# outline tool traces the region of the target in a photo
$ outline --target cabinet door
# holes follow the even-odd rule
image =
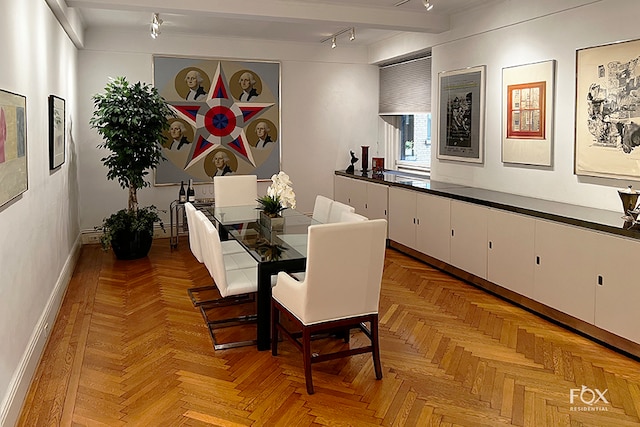
[[[575,227],[550,222],[542,220],[536,220],[535,231],[535,246],[536,262],[534,270],[534,299],[544,304],[589,323],[594,323],[596,277],[596,266],[598,247],[597,233]]]
[[[438,196],[420,193],[417,197],[417,206],[416,215],[417,219],[416,238],[416,246],[417,250],[434,258],[448,263],[450,259],[450,245],[451,241],[450,226],[450,199]]]
[[[388,186],[372,183],[367,183],[366,193],[367,199],[365,206],[365,213],[364,215],[370,219],[388,219],[388,194],[389,188]]]
[[[333,199],[342,203],[349,204],[350,195],[353,191],[352,183],[354,182],[354,179],[344,177],[340,176],[334,175],[334,192]]]
[[[399,243],[414,249],[416,249],[416,192],[391,187],[389,190],[389,238]]]
[[[640,344],[640,311],[638,307],[640,303],[640,287],[638,283],[638,257],[640,253],[640,241],[604,235],[599,235],[598,254],[598,271],[595,300],[595,325],[598,327]]]
[[[530,298],[533,298],[534,269],[535,261],[534,249],[535,222],[533,218],[494,209],[490,209],[488,213],[488,246],[487,279],[492,282],[505,288]]]
[[[486,278],[487,264],[487,217],[489,208],[469,203],[451,200],[451,240],[450,263],[456,267],[482,278]]]

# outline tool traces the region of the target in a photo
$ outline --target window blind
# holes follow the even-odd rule
[[[396,115],[431,112],[431,56],[429,56],[389,65],[379,67],[379,115]]]

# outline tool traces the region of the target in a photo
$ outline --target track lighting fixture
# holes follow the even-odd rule
[[[355,33],[355,29],[356,28],[352,27],[351,28],[347,28],[340,31],[322,40],[321,39],[321,43],[328,42],[326,41],[331,41],[331,48],[334,49],[337,47],[337,37],[346,33],[350,33],[349,38],[350,41],[354,41],[356,37]]]
[[[433,9],[433,0],[422,0],[423,5],[426,7],[427,11],[429,11]],[[399,0],[393,5],[396,7],[397,7],[409,2],[411,0]]]
[[[163,20],[159,18],[159,14],[157,13],[153,13],[152,20],[150,26],[150,34],[153,39],[156,39],[160,34],[160,27],[163,22]]]

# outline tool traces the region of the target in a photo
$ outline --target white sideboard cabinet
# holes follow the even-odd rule
[[[365,216],[370,219],[388,219],[388,196],[389,186],[340,176],[334,176],[334,199],[354,207],[357,213]]]
[[[539,312],[640,358],[640,287],[636,270],[640,249],[640,237],[636,231],[627,229],[618,213],[448,184],[430,182],[425,190],[423,180],[415,187],[405,184],[409,179],[396,180],[391,175],[388,185],[388,213],[390,246],[402,250],[409,249],[412,256],[426,255],[425,260],[464,279]],[[361,199],[363,194],[370,196],[366,181],[336,176],[336,197],[349,197],[341,201],[362,204],[370,203],[368,197]]]

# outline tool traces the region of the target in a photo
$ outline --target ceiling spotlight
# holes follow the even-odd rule
[[[355,28],[351,28],[350,38],[349,39],[350,41],[354,41],[355,39]]]
[[[337,44],[336,46],[336,37],[333,37],[332,39],[332,43],[331,47],[332,49],[336,48]]]
[[[156,39],[160,34],[160,27],[163,22],[163,20],[159,18],[159,14],[158,13],[154,13],[152,17],[152,20],[150,26],[150,34],[153,39]]]
[[[422,0],[423,5],[424,5],[428,12],[429,11],[433,9],[433,1],[427,0]]]

